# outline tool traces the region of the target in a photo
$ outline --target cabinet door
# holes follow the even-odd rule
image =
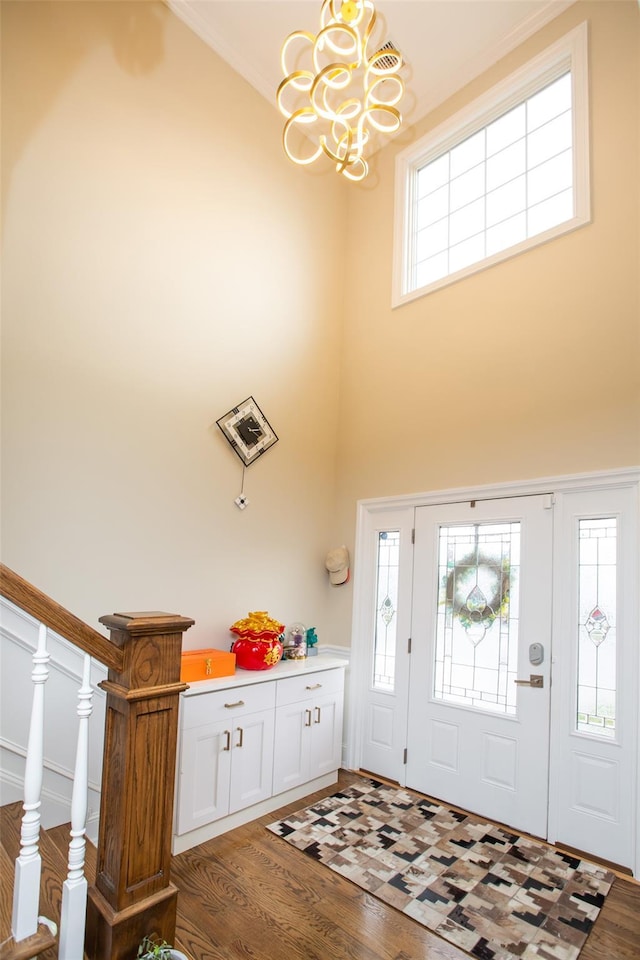
[[[283,792],[307,781],[311,778],[310,771],[309,735],[311,730],[312,718],[311,700],[279,706],[276,711],[273,786],[274,794]]]
[[[183,731],[181,742],[177,818],[177,833],[182,834],[226,815],[229,811],[229,792],[231,764],[230,748],[232,731],[231,724],[222,722],[194,727]]]
[[[273,764],[274,710],[268,710],[246,716],[236,716],[233,723],[232,734],[230,794],[229,809],[230,814],[272,796]]]
[[[329,696],[317,699],[312,709],[311,742],[311,777],[321,776],[325,774],[336,770],[340,767],[342,746],[343,700],[341,696]]]

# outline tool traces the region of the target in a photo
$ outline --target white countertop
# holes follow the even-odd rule
[[[236,667],[235,675],[199,681],[191,681],[188,689],[180,695],[186,697],[258,683],[325,670],[339,668],[345,668],[348,664],[348,659],[326,654],[319,653],[301,660],[281,660],[275,666],[265,670],[248,670]]]

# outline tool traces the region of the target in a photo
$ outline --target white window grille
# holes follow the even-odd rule
[[[396,193],[393,306],[402,304],[590,222],[587,48],[587,27],[584,23],[487,93],[398,155],[396,166]]]

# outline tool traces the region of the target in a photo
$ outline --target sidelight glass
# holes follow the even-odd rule
[[[521,526],[520,522],[495,522],[470,525],[441,527],[439,537],[439,586],[434,667],[434,698],[505,715],[516,714],[516,689],[518,642],[520,549]]]
[[[378,533],[377,556],[376,607],[374,649],[374,670],[373,685],[376,689],[393,692],[395,683],[396,633],[398,598],[398,586],[400,543],[400,530],[386,530]]]
[[[579,519],[578,528],[578,661],[576,730],[612,738],[616,735],[616,674],[617,666],[616,643],[617,518]]]

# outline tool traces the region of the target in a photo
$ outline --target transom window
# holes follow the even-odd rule
[[[394,307],[581,225],[589,221],[586,43],[586,24],[576,30],[473,104],[398,156],[396,175],[396,243],[394,273]]]

